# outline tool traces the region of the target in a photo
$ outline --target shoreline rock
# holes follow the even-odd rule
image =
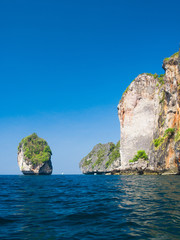
[[[53,167],[52,169],[51,157],[52,153],[47,143],[44,139],[38,137],[37,134],[33,133],[33,134],[23,139],[20,143],[18,147],[18,164],[21,171],[24,175],[51,175]]]
[[[96,145],[88,155],[82,159],[79,165],[80,169],[81,169],[82,173],[87,174],[102,174],[110,172],[115,169],[119,169],[120,163],[120,155],[119,151],[120,143],[119,141],[116,145],[114,143],[110,142],[109,143],[103,144],[100,143]]]
[[[81,169],[83,173],[88,174],[95,173],[113,175],[125,174],[129,175],[140,174],[148,175],[153,174],[163,175],[180,173],[180,49],[179,51],[163,61],[163,68],[166,73],[159,75],[157,74],[145,73],[138,75],[126,90],[123,95],[118,105],[118,114],[120,122],[121,133],[120,140],[120,160],[115,169],[112,164],[111,168],[104,171],[103,167],[99,166],[99,169],[89,169],[88,171],[84,171],[81,164]]]
[[[148,156],[148,169],[152,172],[160,174],[179,174],[180,170],[180,67],[180,60],[179,53],[175,53],[170,58],[166,58],[163,62],[163,68],[166,73],[159,76],[156,74],[141,74],[131,83],[128,89],[124,94],[118,106],[118,113],[120,121],[121,133],[121,145],[120,149],[121,157],[121,171],[127,169],[131,169],[130,161],[138,150],[145,150]]]

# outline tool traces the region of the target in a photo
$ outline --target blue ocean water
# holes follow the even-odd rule
[[[51,240],[56,239],[138,239],[180,239],[180,176],[107,176],[63,175],[41,176],[0,176],[0,239],[39,239],[47,239]]]

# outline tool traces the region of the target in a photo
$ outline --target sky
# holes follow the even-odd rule
[[[82,158],[88,154],[97,143],[117,142],[120,138],[120,129],[117,111],[117,105],[123,93],[127,87],[138,74],[145,72],[163,74],[162,63],[163,59],[178,51],[180,40],[180,21],[179,14],[180,0],[165,1],[157,0],[146,1],[142,0],[52,0],[0,0],[0,7],[0,97],[0,174],[21,174],[17,162],[17,147],[21,139],[35,132],[47,141],[52,151],[53,173],[80,174],[79,163]]]

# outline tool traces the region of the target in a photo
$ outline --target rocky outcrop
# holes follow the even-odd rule
[[[110,157],[109,151],[110,147],[108,144],[105,148],[104,158],[98,165],[98,152],[101,146],[97,145],[89,155],[81,161],[80,166],[83,173],[97,173],[104,172],[110,174],[180,174],[180,53],[175,53],[170,58],[166,58],[163,62],[163,69],[165,70],[165,74],[160,75],[147,73],[140,74],[130,85],[123,94],[118,106],[118,112],[120,123],[121,132],[120,141],[120,158],[115,161],[115,165],[112,165],[106,168],[106,163]]]
[[[52,174],[52,168],[51,157],[52,153],[47,143],[44,139],[40,138],[34,133],[33,134],[25,138],[23,138],[18,147],[18,163],[19,167],[23,174],[28,175],[48,175]]]
[[[120,121],[121,129],[121,146],[120,150],[121,158],[121,169],[125,169],[130,167],[130,163],[129,160],[131,160],[137,152],[139,150],[144,150],[148,155],[153,136],[153,131],[155,127],[158,104],[158,98],[157,94],[158,88],[156,87],[157,81],[154,76],[145,74],[141,74],[133,81],[124,94],[118,106],[118,112]]]
[[[103,144],[97,144],[87,156],[82,159],[79,165],[82,172],[82,173],[87,174],[107,174],[113,171],[113,170],[117,170],[118,171],[120,164],[120,156],[119,152],[120,142],[119,142],[115,145],[114,143],[110,142],[111,143]]]
[[[133,159],[138,150],[144,150],[148,156],[148,159],[143,160],[146,166],[141,173],[150,172],[155,172],[161,174],[179,174],[180,150],[180,107],[179,109],[180,101],[180,81],[179,54],[177,53],[163,61],[163,67],[165,71],[164,75],[141,74],[133,81],[123,96],[118,106],[118,113],[120,121],[121,131],[121,148],[120,146],[121,162],[120,171],[132,171],[132,163],[138,164],[139,159]],[[142,168],[137,166],[136,171],[142,170]]]

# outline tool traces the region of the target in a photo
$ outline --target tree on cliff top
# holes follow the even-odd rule
[[[37,165],[50,160],[52,153],[50,148],[47,142],[43,139],[38,137],[36,133],[34,133],[22,139],[18,147],[18,152],[23,151],[26,161],[30,162],[34,165]]]

